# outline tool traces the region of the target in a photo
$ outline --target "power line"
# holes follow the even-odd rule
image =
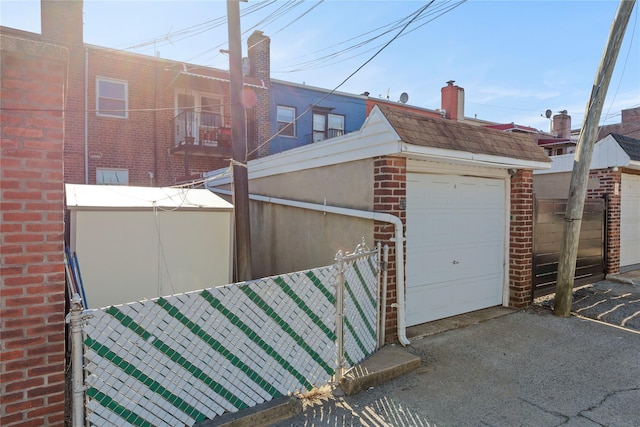
[[[362,64],[339,84],[319,100],[294,119],[294,122],[311,110],[336,91],[345,83],[369,63],[402,34],[407,28],[410,25],[436,0],[431,0],[430,2],[420,8],[412,14],[413,17],[403,26],[397,34],[393,37],[372,56]],[[281,129],[253,150],[247,153],[247,158],[253,154],[272,140],[286,129],[286,126]]]
[[[327,50],[331,47],[336,47],[353,40],[357,40],[363,37],[379,30],[385,30],[368,38],[341,49],[316,58],[290,65],[286,71],[274,70],[273,73],[288,73],[324,68],[346,60],[354,58],[365,54],[380,47],[382,45],[377,45],[365,51],[359,52],[349,57],[345,58],[343,56],[351,52],[362,48],[380,39],[386,35],[402,27],[403,23],[410,19],[413,13],[402,18],[390,23],[335,44],[329,47],[320,49],[313,53],[319,53]],[[426,14],[419,17],[417,21],[423,20],[431,16],[436,15],[431,19],[412,29],[401,35],[403,37],[431,22],[441,16],[447,13],[466,2],[466,0],[462,0],[452,5],[448,5],[448,1],[444,3],[434,6],[434,10]]]

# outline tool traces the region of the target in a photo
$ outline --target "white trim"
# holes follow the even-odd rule
[[[366,119],[360,130],[335,138],[289,150],[249,162],[248,167],[249,179],[253,179],[350,162],[370,158],[389,155],[403,155],[414,160],[425,160],[458,165],[487,167],[502,169],[542,169],[550,167],[548,162],[527,161],[499,156],[482,155],[459,151],[422,147],[404,143],[379,109],[375,107]],[[208,186],[217,186],[231,183],[230,177],[221,177],[208,182]],[[220,171],[212,171],[203,176],[208,177],[219,175]]]
[[[96,185],[115,185],[128,186],[129,182],[129,170],[125,168],[116,168],[100,167],[96,167],[95,171],[96,175]]]
[[[271,78],[270,80],[272,85],[275,84],[282,86],[286,86],[300,88],[305,89],[316,92],[320,92],[329,94],[334,95],[347,97],[352,98],[366,100],[370,97],[363,95],[358,95],[351,93],[342,92],[314,86],[303,84],[285,81]]]
[[[626,166],[625,167],[629,169],[640,170],[640,161],[632,160],[630,160],[629,164]]]
[[[202,111],[202,99],[203,97],[215,99],[220,102],[220,109],[218,114],[220,114],[222,127],[224,124],[225,113],[224,108],[225,103],[222,95],[209,92],[194,90],[189,90],[182,88],[176,88],[174,91],[174,118],[180,113],[180,109],[178,105],[178,95],[193,96],[194,103],[192,112],[197,113]],[[192,107],[185,107],[185,109],[191,108]]]
[[[406,165],[407,169],[407,173],[423,173],[473,176],[491,178],[506,179],[508,176],[508,170],[503,168],[492,168],[475,165],[466,165],[440,162],[428,160],[420,160],[409,158]]]
[[[297,138],[297,121],[296,119],[297,115],[297,111],[296,107],[292,106],[278,104],[276,107],[276,122],[277,128],[279,133],[278,136],[290,138]],[[291,121],[283,121],[279,120],[279,113],[281,108],[284,111],[291,111],[292,115]],[[293,135],[288,135],[280,131],[280,123],[286,123],[285,127],[291,126]]]
[[[209,76],[182,71],[178,74],[178,76],[183,75],[211,80],[226,82],[227,82],[231,81],[227,78],[224,78]],[[268,89],[268,87],[263,84],[264,85],[257,85],[249,83],[243,82],[244,86],[252,87],[262,89]]]
[[[631,160],[630,156],[620,146],[613,136],[610,135],[597,142],[594,147],[590,169],[604,169],[616,167],[627,167],[631,169],[640,169],[640,162]],[[552,162],[550,169],[534,171],[534,174],[539,174],[568,172],[572,172],[576,153],[561,155],[551,156]]]
[[[505,179],[504,204],[505,208],[504,210],[505,214],[504,221],[505,230],[504,237],[504,243],[503,264],[504,262],[503,277],[502,306],[509,307],[510,299],[510,289],[509,285],[510,279],[510,255],[511,223],[511,214],[510,210],[511,204],[511,176]],[[533,243],[531,243],[532,247],[533,250]]]
[[[100,76],[96,76],[95,80],[95,84],[96,116],[101,117],[123,119],[128,119],[129,104],[128,97],[128,81],[124,80],[116,79]],[[118,84],[122,84],[124,87],[124,116],[113,113],[103,112],[100,111],[100,102],[99,102],[101,98],[107,99],[111,99],[121,101],[117,98],[111,98],[104,96],[100,96],[100,82],[106,82]],[[109,111],[108,108],[104,110]]]
[[[464,165],[471,165],[509,169],[532,169],[537,170],[550,168],[550,162],[535,161],[518,159],[507,157],[473,153],[462,151],[412,145],[402,142],[402,154],[408,157],[412,158]]]
[[[472,177],[472,179],[478,178],[484,181],[490,181],[502,184],[503,204],[501,209],[503,214],[501,227],[503,235],[502,248],[500,259],[495,258],[496,264],[502,265],[502,283],[494,282],[493,288],[496,292],[497,285],[500,285],[499,305],[508,306],[510,290],[509,287],[509,252],[510,230],[510,180],[507,172],[499,170],[492,170],[477,168],[478,170],[473,173],[469,173],[469,168],[452,167],[449,165],[439,165],[437,172],[433,173],[433,169],[412,161],[407,161],[407,197],[411,197],[410,192],[410,181],[414,182],[425,183],[418,176],[431,177],[438,175],[447,175],[447,179],[451,177],[455,179],[459,177]],[[415,229],[410,230],[410,216],[407,212],[406,224],[408,237],[410,232]],[[498,295],[495,295],[494,305],[498,304]],[[406,268],[410,267],[408,264]]]

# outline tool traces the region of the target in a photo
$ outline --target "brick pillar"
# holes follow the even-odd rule
[[[85,85],[85,56],[83,44],[83,0],[41,0],[41,32],[43,40],[68,49],[68,64],[67,79],[68,83],[65,96],[65,142],[64,147],[65,171],[65,182],[81,184],[85,183],[85,133],[84,129],[85,111],[84,89]],[[93,176],[88,177],[88,183],[95,179],[95,171]]]
[[[400,205],[406,201],[406,159],[402,157],[379,157],[374,160],[374,211],[391,214],[400,218],[406,230],[406,212]],[[386,342],[392,342],[397,340],[397,309],[394,305],[397,301],[396,259],[395,244],[391,239],[395,237],[395,227],[391,224],[375,221],[374,232],[375,245],[378,241],[383,245],[388,244],[390,249],[389,254],[388,281],[386,300],[386,309],[385,330]]]
[[[509,306],[519,308],[528,306],[532,301],[532,261],[533,239],[533,172],[529,170],[520,170],[511,180],[510,214],[509,255]]]
[[[605,274],[614,274],[620,272],[620,254],[621,198],[620,194],[622,173],[620,170],[604,169],[590,171],[589,180],[599,184],[587,190],[587,200],[595,200],[606,199],[606,216],[605,220],[606,228],[606,241],[605,254],[606,258],[605,269]]]
[[[0,285],[0,426],[64,426],[65,320],[65,285],[63,255],[64,242],[63,201],[63,186],[64,88],[66,80],[67,50],[59,47],[0,35],[1,88],[0,103],[2,110],[0,126],[0,190],[1,194],[0,249],[1,280]]]

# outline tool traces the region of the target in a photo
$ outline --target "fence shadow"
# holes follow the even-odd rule
[[[334,398],[330,396],[324,396],[306,402],[304,411],[300,417],[305,419],[298,422],[291,420],[286,424],[287,426],[318,427],[338,426],[347,427],[351,426],[384,427],[438,427],[435,423],[428,420],[424,416],[386,396],[381,397],[367,403],[359,403],[350,398]]]

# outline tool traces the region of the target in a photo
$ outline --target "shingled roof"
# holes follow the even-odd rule
[[[505,132],[444,119],[423,116],[384,105],[378,105],[378,107],[404,143],[420,146],[460,151],[540,162],[552,162],[549,158],[528,134]]]
[[[640,161],[640,140],[630,137],[618,134],[612,133],[611,135],[617,142],[630,158],[631,160]]]

